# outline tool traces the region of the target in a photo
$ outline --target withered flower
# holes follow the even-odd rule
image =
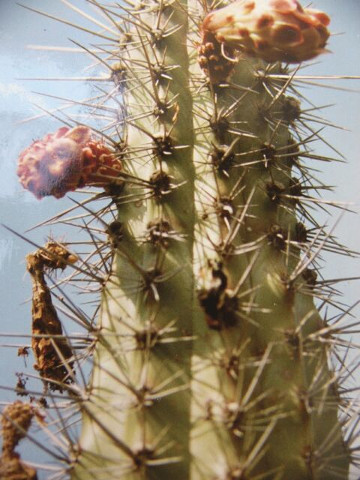
[[[21,153],[19,157],[17,173],[24,188],[30,191],[39,199],[47,196],[62,197],[68,192],[88,185],[101,187],[115,182],[122,168],[121,162],[113,152],[103,143],[93,138],[93,133],[90,128],[83,126],[78,126],[74,128],[62,127],[54,133],[46,135],[43,139],[35,141]]]

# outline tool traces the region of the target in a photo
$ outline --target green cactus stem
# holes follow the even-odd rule
[[[194,285],[192,263],[194,216],[194,188],[192,100],[189,84],[187,41],[187,15],[184,5],[158,2],[151,5],[151,12],[135,13],[136,27],[131,29],[131,40],[121,53],[121,60],[126,67],[126,82],[127,124],[123,135],[126,146],[124,167],[137,181],[124,181],[123,191],[114,199],[119,209],[117,225],[122,227],[118,237],[113,269],[103,293],[97,345],[88,401],[84,402],[84,425],[80,441],[81,453],[72,478],[88,478],[89,468],[101,471],[96,478],[168,478],[179,479],[190,478],[190,391],[194,297]]]

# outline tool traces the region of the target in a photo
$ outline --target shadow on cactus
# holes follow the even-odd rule
[[[340,337],[348,328],[341,326],[347,310],[336,300],[336,289],[319,275],[322,251],[353,255],[316,221],[313,210],[324,205],[314,173],[317,160],[332,160],[312,152],[311,142],[322,139],[302,105],[300,64],[326,51],[330,18],[319,10],[304,8],[295,0],[243,0],[211,4],[201,0],[127,2],[125,6],[88,0],[99,11],[99,18],[78,12],[93,23],[91,47],[80,47],[107,71],[108,89],[101,87],[91,106],[92,115],[104,119],[101,129],[74,121],[33,143],[19,155],[18,173],[21,184],[39,199],[49,195],[58,199],[78,189],[91,188],[86,199],[52,219],[85,230],[92,251],[82,256],[80,239],[71,255],[60,242],[50,242],[26,258],[34,284],[32,346],[39,376],[46,388],[40,395],[57,410],[56,428],[62,433],[62,452],[51,478],[110,480],[329,480],[348,479],[351,464],[357,465],[354,420],[358,413],[346,389],[346,367],[333,365],[340,348],[353,346]],[[52,281],[50,290],[43,272],[69,265],[73,270],[67,281],[100,296],[90,320],[64,291],[61,281]],[[63,332],[61,320],[51,299],[56,296],[61,310],[65,305],[86,339],[80,349]],[[7,473],[8,480],[37,478],[33,468],[22,462],[12,448],[2,456],[3,469],[17,458],[16,473]],[[19,401],[4,409],[3,426],[10,417],[9,409],[21,408]],[[91,363],[90,379],[82,369],[85,359]],[[23,407],[34,416],[36,399]],[[29,427],[17,421],[20,439]],[[327,318],[327,307],[338,310],[331,320]],[[110,102],[122,104],[122,117]],[[50,438],[55,433],[47,417]]]

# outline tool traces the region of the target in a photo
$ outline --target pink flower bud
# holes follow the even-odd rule
[[[61,198],[68,192],[87,185],[104,186],[115,180],[122,168],[120,160],[102,143],[92,138],[92,132],[88,127],[79,126],[74,128],[62,127],[54,133],[46,135],[42,140],[38,140],[24,150],[19,156],[17,173],[24,188],[30,191],[39,199],[51,195],[57,198]]]
[[[209,13],[203,23],[203,37],[213,33],[217,41],[228,47],[235,48],[248,55],[257,57],[268,62],[283,61],[289,63],[297,63],[314,58],[323,51],[329,36],[328,25],[331,19],[324,13],[314,9],[305,9],[295,0],[239,0],[223,8]]]

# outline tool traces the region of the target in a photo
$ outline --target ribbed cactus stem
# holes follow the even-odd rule
[[[183,480],[189,477],[190,383],[192,321],[194,297],[192,261],[194,214],[194,169],[192,161],[193,130],[192,125],[192,102],[189,89],[187,43],[187,24],[186,3],[158,3],[135,12],[133,19],[137,26],[130,28],[131,32],[121,52],[122,60],[126,68],[126,87],[127,123],[124,134],[126,144],[125,169],[138,180],[125,180],[123,191],[115,198],[119,212],[115,236],[116,253],[111,274],[103,291],[98,340],[94,356],[95,363],[89,393],[89,401],[85,403],[84,425],[80,443],[82,451],[72,477],[88,479],[88,472],[96,469],[96,478],[117,479],[138,479],[142,478]]]
[[[298,146],[290,131],[292,119],[288,114],[290,101],[300,111],[300,107],[287,94],[287,82],[273,80],[271,76],[281,72],[278,66],[268,66],[256,60],[245,58],[239,62],[229,82],[214,85],[193,102],[199,134],[194,145],[196,150],[198,208],[202,211],[198,242],[205,238],[209,240],[198,256],[201,277],[199,299],[206,316],[209,330],[203,328],[199,337],[204,340],[195,347],[198,358],[195,362],[194,379],[196,432],[193,447],[202,465],[202,478],[233,479],[258,478],[325,479],[346,478],[348,459],[337,417],[338,396],[332,375],[328,369],[328,347],[324,344],[321,332],[325,325],[318,313],[313,300],[315,279],[302,256],[308,247],[304,238],[304,226],[297,221],[296,211],[301,201],[301,188],[306,186],[306,167],[297,170],[303,145]],[[204,159],[209,159],[205,168]]]

